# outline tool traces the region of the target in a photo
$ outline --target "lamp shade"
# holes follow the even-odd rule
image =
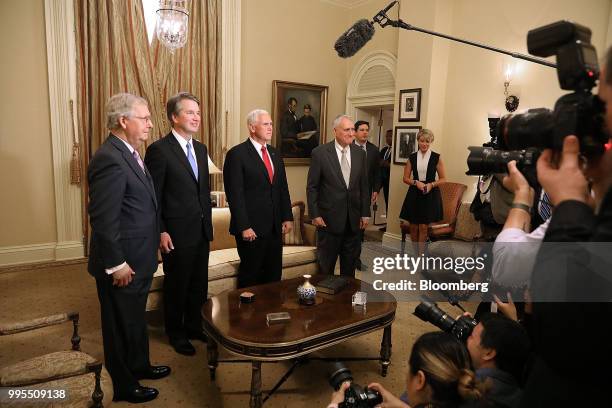
[[[209,174],[222,174],[222,172],[213,162],[210,157],[209,155],[208,157],[208,168]]]

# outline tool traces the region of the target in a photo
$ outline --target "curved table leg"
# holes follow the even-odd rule
[[[391,325],[387,326],[384,329],[380,352],[381,369],[381,376],[386,377],[388,370],[388,366],[390,365],[390,361],[392,345],[391,340]]]
[[[209,336],[207,346],[208,366],[210,374],[211,381],[215,381],[216,375],[216,369],[218,365],[218,352],[217,343]]]
[[[261,361],[252,361],[252,376],[251,387],[250,404],[250,408],[260,408],[262,405],[261,377]]]

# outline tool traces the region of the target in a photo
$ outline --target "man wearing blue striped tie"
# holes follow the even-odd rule
[[[195,355],[195,349],[189,340],[194,339],[206,341],[201,324],[200,310],[207,297],[209,244],[213,237],[208,166],[208,155],[206,146],[195,139],[195,135],[199,130],[201,121],[199,101],[194,95],[184,92],[171,97],[167,103],[167,116],[172,128],[169,134],[151,145],[147,150],[145,161],[152,175],[160,208],[160,249],[162,253],[164,273],[164,297],[165,329],[171,344],[177,353],[188,355]]]

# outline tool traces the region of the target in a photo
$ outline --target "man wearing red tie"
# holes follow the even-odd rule
[[[230,233],[235,236],[238,251],[241,261],[238,278],[238,288],[281,280],[282,270],[282,235],[290,231],[292,227],[292,219],[291,206],[284,164],[277,151],[269,143],[272,137],[272,121],[268,112],[258,109],[248,113],[247,124],[250,136],[247,140],[229,150],[226,157],[223,169],[226,195],[231,214]]]

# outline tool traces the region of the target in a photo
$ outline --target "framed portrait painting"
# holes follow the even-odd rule
[[[325,143],[326,139],[327,102],[328,86],[326,86],[282,81],[274,80],[273,85],[272,104],[273,136],[272,143],[280,153],[286,165],[309,165],[312,150],[320,144]]]
[[[394,164],[405,164],[408,160],[409,155],[413,153],[417,150],[417,135],[422,126],[397,126],[395,130],[393,147],[394,149]]]
[[[399,108],[398,121],[403,122],[419,122],[420,120],[421,92],[421,88],[416,88],[414,89],[410,89],[400,90],[399,104]]]

